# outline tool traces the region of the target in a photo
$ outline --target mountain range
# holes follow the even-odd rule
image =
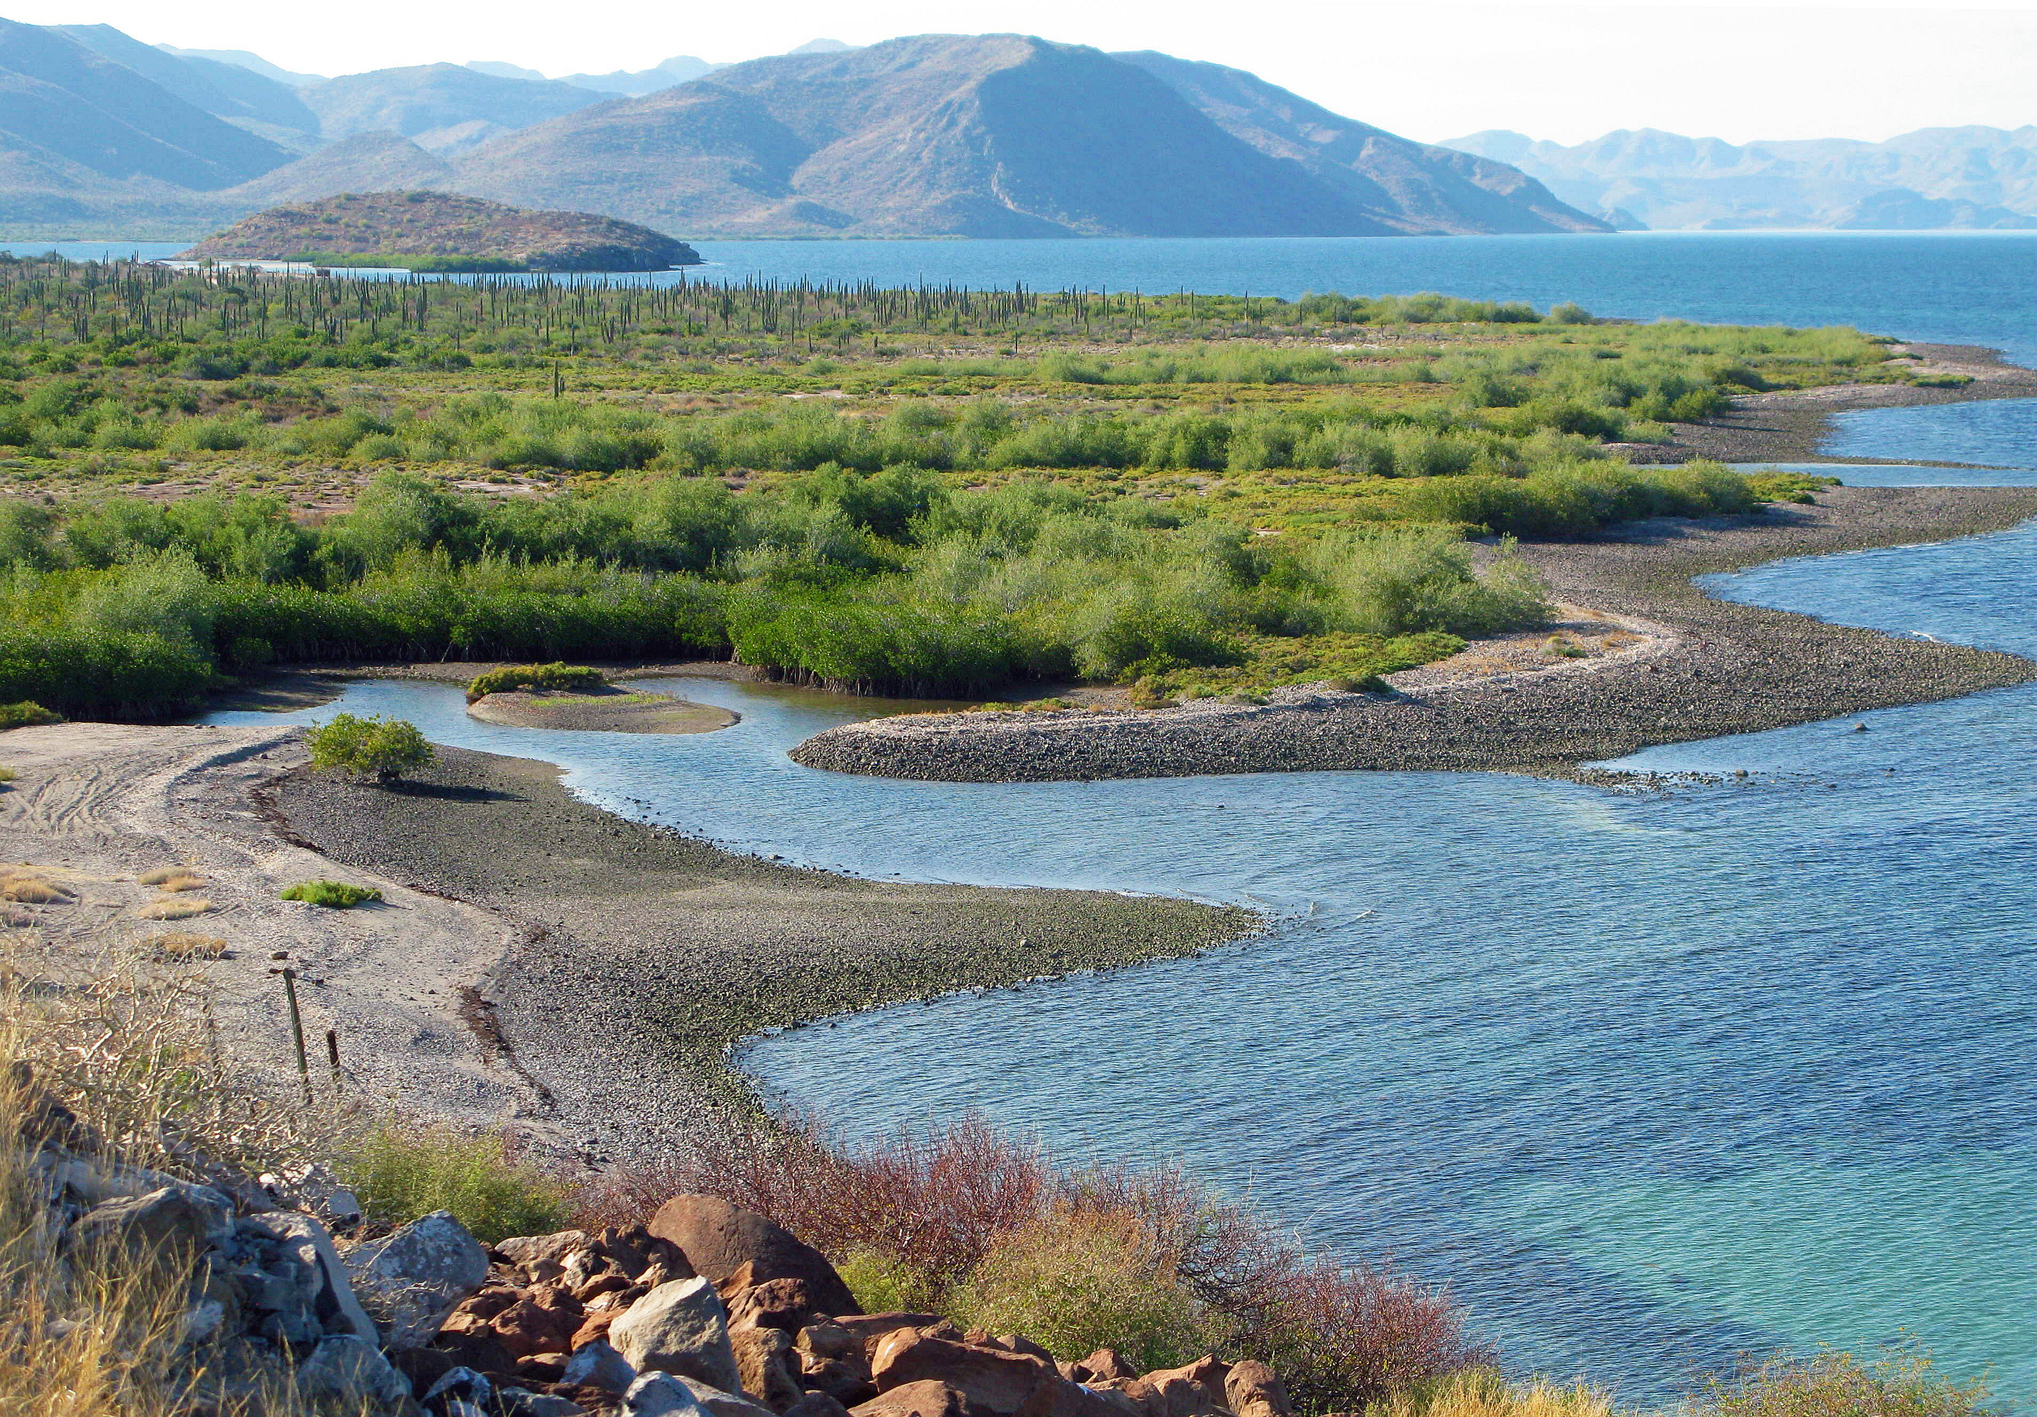
[[[827,41],[662,84],[702,61],[672,60],[658,70],[552,80],[493,64],[433,64],[315,80],[236,52],[180,52],[144,45],[107,26],[40,27],[0,21],[0,228],[121,236],[194,234],[272,204],[348,192],[424,188],[640,222],[676,235],[1262,236],[1586,232],[1610,229],[1504,161],[1414,142],[1333,113],[1243,71],[1146,52],[1121,55],[1019,35],[908,37],[858,49]]]
[[[1721,230],[1762,228],[1907,229],[2037,227],[2037,126],[2009,130],[1979,126],[1923,129],[1881,142],[1834,139],[1757,142],[1740,145],[1646,129],[1616,131],[1589,142],[1566,146],[1500,129],[1453,140],[1449,146],[1516,167],[1570,203],[1624,226]]]

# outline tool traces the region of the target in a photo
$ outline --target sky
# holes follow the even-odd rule
[[[251,50],[288,69],[327,74],[441,61],[500,60],[554,74],[646,68],[677,53],[725,62],[779,52],[819,36],[861,45],[908,33],[1020,31],[1111,50],[1145,48],[1245,68],[1338,112],[1428,142],[1501,127],[1570,144],[1619,128],[1650,127],[1733,140],[1827,137],[1879,140],[1921,127],[1969,124],[2018,127],[2037,119],[2037,0],[1953,3],[1816,0],[1792,5],[1613,0],[1587,6],[1519,0],[1223,0],[864,0],[854,5],[785,0],[739,5],[675,6],[667,0],[581,0],[568,26],[551,0],[491,0],[484,21],[470,5],[352,0],[338,24],[329,9],[235,0],[166,8],[157,0],[30,0],[7,7],[7,17],[33,23],[109,23],[151,43]]]

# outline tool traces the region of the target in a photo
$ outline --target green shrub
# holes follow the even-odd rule
[[[64,721],[63,717],[30,700],[8,704],[0,704],[0,731],[23,727],[60,723]]]
[[[373,1128],[343,1151],[341,1172],[358,1195],[367,1214],[378,1222],[397,1226],[438,1210],[448,1210],[483,1243],[493,1243],[512,1236],[553,1233],[565,1227],[570,1214],[565,1190],[534,1169],[509,1160],[501,1136],[465,1136],[445,1128],[388,1122]]]
[[[0,785],[9,784],[15,781],[17,775],[15,770],[0,765]]]
[[[430,762],[436,754],[415,725],[403,720],[341,713],[306,735],[315,768],[337,768],[386,783],[399,780],[404,773]]]
[[[599,670],[556,662],[548,664],[498,667],[478,675],[469,683],[466,693],[468,702],[472,703],[492,693],[531,689],[592,693],[606,687],[608,681]]]
[[[1750,1368],[1731,1379],[1714,1379],[1692,1407],[1698,1417],[1978,1417],[1992,1412],[1989,1390],[1982,1381],[1959,1382],[1936,1370],[1928,1355],[1914,1349],[1886,1348],[1866,1362],[1847,1352],[1827,1350],[1811,1357],[1784,1356]]]
[[[323,879],[317,879],[292,885],[279,893],[281,899],[306,903],[332,909],[346,909],[371,900],[380,901],[382,897],[380,890]]]
[[[967,1281],[952,1293],[948,1306],[957,1323],[994,1332],[1021,1333],[1046,1347],[1059,1359],[1072,1362],[1102,1347],[1115,1347],[1141,1371],[1180,1366],[1212,1346],[1198,1321],[1194,1301],[1175,1273],[1174,1262],[1138,1218],[1129,1214],[1072,1210],[1051,1214],[1000,1237]]]

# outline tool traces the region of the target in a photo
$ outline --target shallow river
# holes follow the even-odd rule
[[[1495,775],[1317,773],[1085,784],[943,785],[842,777],[796,767],[785,749],[866,709],[827,697],[695,679],[669,686],[743,712],[739,727],[696,739],[538,732],[474,723],[455,689],[393,682],[353,686],[339,706],[412,717],[437,741],[564,762],[572,786],[596,802],[748,849],[871,875],[1169,892],[1259,904],[1281,918],[1272,935],[1208,958],[869,1013],[755,1043],[743,1060],[766,1084],[866,1134],[975,1107],[1037,1132],[1064,1156],[1171,1156],[1293,1218],[1318,1242],[1379,1254],[1453,1287],[1519,1368],[1590,1375],[1650,1400],[1741,1350],[1923,1336],[1955,1367],[1994,1370],[2008,1395],[2037,1394],[2037,1095],[2028,1066],[2036,1052],[2037,687],[1831,723],[1645,752],[1628,766],[1749,773],[1727,785],[1636,795]],[[1969,541],[1779,564],[1719,580],[1716,592],[1864,625],[2037,653],[2037,525]]]

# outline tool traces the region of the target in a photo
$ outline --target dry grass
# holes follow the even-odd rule
[[[1928,1354],[1914,1347],[1886,1347],[1865,1361],[1848,1352],[1827,1350],[1810,1357],[1787,1355],[1746,1367],[1736,1378],[1713,1381],[1706,1392],[1686,1409],[1685,1417],[1990,1417],[1997,1412],[1984,1381],[1959,1381],[1937,1370]]]
[[[10,784],[16,780],[17,775],[14,769],[0,765],[0,786]]]
[[[185,891],[204,884],[203,878],[188,868],[178,866],[153,868],[140,874],[137,879],[140,884],[158,887],[167,892]]]
[[[1541,1379],[1511,1387],[1496,1371],[1475,1369],[1403,1394],[1370,1409],[1366,1417],[1612,1417],[1611,1397],[1602,1390],[1583,1384],[1562,1387]]]
[[[208,913],[215,908],[212,902],[203,897],[174,897],[153,901],[141,907],[138,913],[142,919],[154,921],[169,921],[185,919]]]
[[[59,904],[75,899],[74,893],[37,872],[23,870],[0,873],[0,899],[25,904]]]
[[[228,952],[228,943],[225,939],[186,932],[170,932],[145,939],[141,946],[153,960],[168,962],[207,961],[222,958]]]

